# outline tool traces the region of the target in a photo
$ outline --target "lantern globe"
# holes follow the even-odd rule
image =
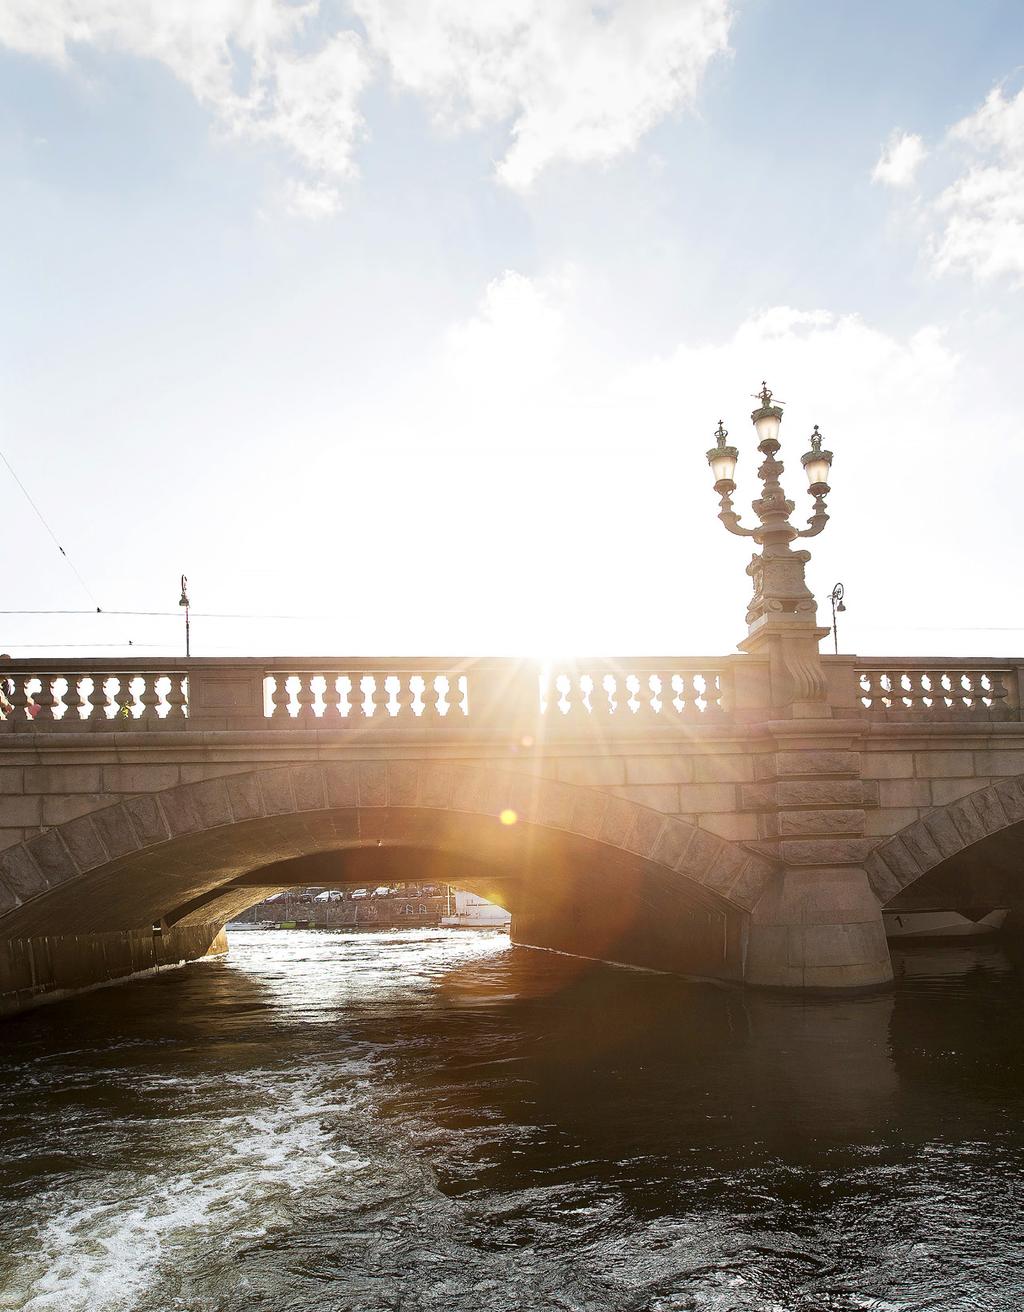
[[[738,450],[733,447],[725,446],[708,451],[708,460],[712,470],[715,483],[726,481],[733,482],[738,458]]]
[[[773,394],[765,382],[756,397],[762,404],[750,414],[758,436],[759,444],[777,444],[783,411],[780,405],[773,401]]]
[[[812,491],[819,486],[827,486],[833,457],[832,451],[822,449],[822,437],[816,424],[811,435],[811,449],[802,456],[801,460],[808,479],[809,486]]]
[[[725,444],[729,433],[721,419],[714,434],[717,444],[706,452],[707,458],[712,470],[716,487],[721,483],[727,483],[734,487],[734,476],[739,453],[736,447]]]
[[[758,411],[753,412],[752,417],[759,441],[762,443],[767,441],[774,442],[778,441],[782,415],[781,408],[773,406],[771,407],[763,407]]]

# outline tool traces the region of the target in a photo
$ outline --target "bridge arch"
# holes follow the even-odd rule
[[[873,889],[884,906],[932,871],[1003,835],[1016,838],[1018,832],[1024,840],[1024,774],[1005,778],[969,793],[954,801],[932,810],[878,845],[867,859],[866,867]]]
[[[654,923],[672,901],[709,908],[735,929],[758,898],[774,870],[769,862],[714,834],[601,790],[480,766],[402,759],[293,764],[229,775],[133,796],[47,830],[0,853],[0,936],[13,939],[137,930],[155,925],[220,924],[288,881],[281,867],[298,858],[325,853],[435,853],[450,857],[466,886],[495,894],[528,929],[518,940],[556,947],[559,930],[539,907],[562,896],[571,875],[586,866],[606,877],[604,888],[631,887],[646,918]]]

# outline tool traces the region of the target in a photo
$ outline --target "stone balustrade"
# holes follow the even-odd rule
[[[399,718],[407,725],[413,717],[434,724],[442,722],[448,725],[467,717],[467,678],[457,672],[427,669],[419,673],[402,672],[390,674],[368,669],[331,670],[293,669],[287,666],[267,672],[265,679],[268,718],[278,723],[292,721],[304,725],[322,721],[327,725],[341,721],[350,726],[375,719],[378,725]]]
[[[573,721],[588,720],[605,723],[669,723],[685,720],[698,720],[722,713],[724,671],[711,661],[694,664],[636,661],[622,662],[589,663],[585,668],[555,666],[541,671],[540,682],[541,713]]]
[[[67,728],[74,724],[117,724],[184,721],[187,713],[187,675],[178,671],[169,673],[144,667],[129,669],[107,668],[25,669],[23,661],[17,667],[0,671],[0,717],[7,722],[41,728],[55,723]]]
[[[860,703],[871,717],[945,720],[956,719],[1005,720],[1019,718],[1019,666],[970,660],[910,660],[861,662],[856,669]]]
[[[610,658],[554,663],[502,658],[362,658],[354,660],[211,658],[165,660],[9,661],[0,665],[0,732],[52,731],[310,728],[374,734],[441,732],[544,723],[544,732],[594,731],[614,736],[733,721],[779,718],[771,704],[766,661],[739,654],[717,658]],[[1024,662],[1008,661],[833,657],[822,655],[833,717],[843,719],[1020,721]]]

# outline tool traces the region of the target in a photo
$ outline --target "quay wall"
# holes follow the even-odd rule
[[[42,1003],[164,969],[170,969],[204,957],[228,952],[227,936],[220,924],[174,927],[157,933],[147,930],[0,939],[0,1017],[20,1013]]]

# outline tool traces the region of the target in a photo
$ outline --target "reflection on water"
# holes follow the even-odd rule
[[[812,1001],[745,993],[511,948],[501,935],[433,931],[348,935],[235,931],[230,956],[36,1011],[0,1029],[0,1309],[225,1312],[268,1309],[634,1312],[855,1309],[1016,1309],[1024,1304],[1022,1069],[1021,968],[996,947],[915,948],[900,955],[895,992],[850,1000]]]

